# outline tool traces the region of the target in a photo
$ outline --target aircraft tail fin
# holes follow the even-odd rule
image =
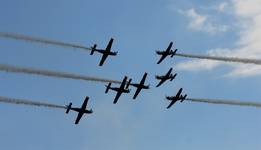
[[[65,107],[67,107],[66,114],[68,114],[71,108],[72,104],[73,103],[68,103],[70,104]]]
[[[176,56],[176,53],[178,49],[175,49],[171,56],[172,58],[175,54]]]
[[[90,55],[93,55],[95,50],[97,46],[97,44],[93,44],[95,45],[92,47],[91,46],[91,51]]]
[[[177,73],[172,76],[170,82],[171,80],[172,82],[173,78],[174,80],[177,75]]]
[[[126,89],[126,93],[130,93],[131,89]]]
[[[108,92],[111,86],[111,84],[110,82],[107,86],[106,84],[106,88],[105,93],[109,93]]]
[[[182,102],[186,99],[187,95],[186,93],[182,98],[181,102]]]
[[[126,86],[126,89],[128,89],[131,83],[132,79],[129,79],[129,80]]]

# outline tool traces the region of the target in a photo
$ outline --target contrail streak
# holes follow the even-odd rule
[[[186,98],[187,101],[196,102],[206,103],[213,104],[219,104],[230,105],[243,106],[254,107],[261,108],[261,102],[249,102],[245,101],[231,100],[227,100],[215,99],[211,99],[195,98]]]
[[[35,37],[28,36],[14,33],[0,32],[0,37],[13,39],[18,40],[22,40],[27,41],[40,43],[54,45],[66,47],[75,48],[86,50],[90,51],[92,49],[84,46],[68,43],[63,42],[59,41],[52,40],[46,39]]]
[[[60,46],[74,48],[83,49],[81,50],[86,50],[90,51],[91,49],[91,48],[80,45],[68,43],[47,39],[46,39],[35,37],[28,36],[14,33],[2,32],[0,32],[0,37],[13,39],[20,40],[35,42],[46,44],[48,44]],[[204,55],[190,54],[180,53],[176,53],[176,56],[191,58],[204,59],[220,61],[231,62],[235,62],[248,64],[252,64],[261,65],[261,60],[257,59],[242,58],[234,57],[230,57],[212,56]]]
[[[122,82],[120,81],[113,80],[100,78],[94,77],[85,76],[69,73],[60,72],[45,70],[43,70],[31,68],[19,67],[11,65],[1,64],[0,65],[0,70],[8,72],[21,73],[32,74],[46,76],[62,78],[66,78],[80,80],[91,81],[102,82],[106,82],[106,83],[110,82],[119,84]]]
[[[243,58],[233,57],[229,57],[213,56],[204,55],[188,54],[180,53],[176,53],[176,56],[191,58],[203,59],[212,60],[221,61],[230,62],[234,62],[248,64],[252,64],[261,65],[261,60],[259,59],[255,59]]]
[[[53,108],[66,109],[66,107],[61,105],[57,105],[48,103],[41,102],[37,102],[29,100],[21,99],[12,98],[4,97],[0,96],[0,102],[4,103],[8,103],[22,105],[28,105],[33,106],[44,107]]]

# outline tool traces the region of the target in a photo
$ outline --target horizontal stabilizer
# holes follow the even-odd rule
[[[71,102],[68,106],[67,104],[67,107],[66,114],[68,114],[71,108],[72,104]]]
[[[129,79],[129,80],[126,86],[126,89],[128,89],[131,83],[132,79]]]
[[[186,93],[182,98],[181,101],[182,102],[186,99],[187,95]]]
[[[109,93],[108,92],[111,86],[111,83],[110,83],[106,86],[106,89],[105,93]]]
[[[176,53],[178,49],[175,49],[171,56],[172,58],[175,54],[176,56]]]
[[[96,50],[97,44],[93,44],[95,45],[92,47],[91,46],[91,51],[90,55],[93,55],[95,50]]]
[[[174,78],[178,75],[176,74],[175,74],[172,76],[170,81],[172,81],[174,79],[176,79]]]

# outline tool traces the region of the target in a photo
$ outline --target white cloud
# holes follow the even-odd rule
[[[208,53],[213,55],[226,56],[246,57],[249,58],[261,58],[261,4],[261,0],[231,0],[232,9],[234,16],[237,20],[236,24],[240,24],[239,38],[235,44],[235,48],[231,49],[218,49],[209,51]],[[203,69],[208,70],[214,69],[215,67],[227,64],[232,66],[232,70],[226,75],[231,77],[238,76],[247,77],[245,76],[261,75],[261,66],[253,65],[232,64],[220,62],[215,62],[215,65],[214,65],[208,61],[202,60],[193,60],[195,61],[186,62],[178,65],[179,69],[188,70],[194,71],[198,69],[201,70]]]
[[[261,75],[261,67],[259,66],[245,65],[241,65],[237,67],[236,67],[230,72],[225,75],[225,77],[247,77],[257,75]]]
[[[217,62],[218,61],[201,60],[203,61],[193,60],[191,61],[189,61],[182,63],[177,64],[176,68],[177,67],[179,69],[194,71],[210,70],[211,70],[219,65]]]
[[[207,17],[202,15],[199,15],[194,9],[190,9],[184,13],[187,15],[190,19],[191,17],[191,21],[189,25],[191,28],[199,28],[203,26],[207,19]]]
[[[232,4],[233,4],[235,9],[234,10],[236,14],[240,17],[252,17],[257,15],[260,14],[261,10],[261,1],[259,0],[232,0]]]
[[[211,70],[215,68],[220,65],[220,63],[219,61],[205,60],[193,60],[189,61],[182,63],[177,64],[176,68],[177,67],[179,69],[193,71],[194,71]],[[213,49],[215,50],[211,50],[207,52],[207,55],[216,56],[221,56],[225,54],[228,54],[230,51],[226,49]]]
[[[229,4],[227,2],[224,2],[220,3],[218,6],[217,4],[216,10],[220,12],[225,12],[225,11],[228,7]]]
[[[200,15],[200,14],[196,12],[196,10],[192,8],[186,11],[182,11],[182,14],[189,18],[189,24],[188,26],[189,28],[194,30],[206,32],[211,34],[215,34],[221,32],[226,32],[228,28],[226,25],[220,25],[214,24],[211,20],[207,15]]]

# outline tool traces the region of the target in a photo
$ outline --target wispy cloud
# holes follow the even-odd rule
[[[224,25],[216,24],[212,21],[208,15],[199,14],[194,8],[192,8],[185,11],[180,11],[181,13],[187,17],[189,21],[188,28],[192,29],[193,30],[205,32],[212,34],[215,34],[221,32],[226,32],[228,30],[228,26]]]
[[[223,2],[219,4],[215,7],[218,12],[225,12],[227,9],[229,5],[228,2]]]
[[[261,27],[260,29],[261,23],[261,0],[231,0],[229,4],[230,4],[229,8],[233,11],[233,17],[237,19],[237,23],[234,23],[239,25],[239,36],[238,40],[234,44],[234,48],[230,49],[217,48],[213,50],[210,50],[206,53],[210,54],[214,54],[216,56],[231,56],[253,58],[261,58]],[[202,60],[193,60],[185,63],[177,64],[179,69],[192,71],[199,70],[210,70],[222,65],[228,65],[232,66],[232,70],[225,75],[231,77],[238,76],[243,77],[257,75],[261,75],[261,66],[251,65],[231,64],[219,62],[213,62]]]

